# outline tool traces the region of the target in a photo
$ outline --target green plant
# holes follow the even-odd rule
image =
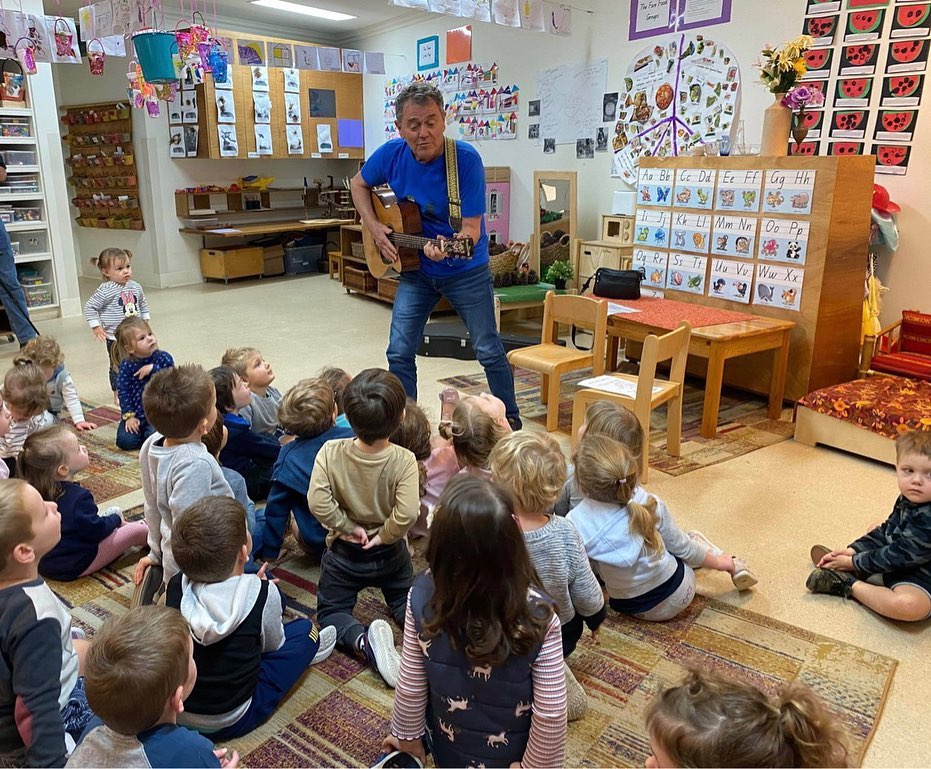
[[[575,275],[571,263],[568,261],[557,260],[548,267],[545,274],[544,280],[549,283],[554,283],[571,279]]]

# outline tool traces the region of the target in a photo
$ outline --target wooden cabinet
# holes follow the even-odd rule
[[[577,240],[574,261],[574,269],[576,276],[577,287],[581,287],[588,278],[592,276],[599,267],[604,267],[612,269],[627,269],[631,266],[632,254],[632,245],[620,245],[616,240],[603,240],[587,241]]]

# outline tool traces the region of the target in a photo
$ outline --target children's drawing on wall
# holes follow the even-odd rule
[[[195,125],[193,126],[184,126],[184,146],[186,157],[196,157],[198,152],[199,127]]]
[[[337,72],[341,71],[342,67],[340,52],[340,48],[318,47],[317,52],[319,63],[319,69],[322,71],[332,71]]]
[[[295,68],[286,68],[283,70],[284,90],[285,93],[298,93],[300,82],[300,71]]]
[[[350,73],[361,73],[362,69],[362,51],[353,49],[342,49],[342,71]]]
[[[303,155],[304,153],[302,125],[288,125],[286,128],[286,136],[289,155]]]
[[[608,128],[603,126],[602,127],[598,127],[595,142],[595,152],[607,152],[608,146]]]
[[[556,142],[555,138],[543,138],[543,150],[544,154],[555,154],[556,148]]]
[[[590,159],[594,158],[594,140],[591,138],[579,138],[576,143],[576,153],[577,159]]]
[[[301,120],[301,112],[300,95],[296,93],[285,93],[285,100],[286,123],[290,125],[300,124]]]
[[[328,124],[318,124],[316,127],[318,152],[323,153],[333,153],[333,146],[331,134],[331,126]]]
[[[254,110],[254,122],[257,124],[266,124],[270,123],[271,111],[271,103],[268,93],[256,92],[253,94]]]
[[[181,91],[182,103],[182,123],[198,123],[197,91]]]
[[[312,70],[319,70],[318,46],[302,46],[296,45],[294,49],[295,59],[295,67],[299,69]]]
[[[528,103],[528,117],[535,117],[540,115],[540,100],[529,100]]]
[[[185,157],[185,152],[182,126],[170,126],[169,143],[169,154],[171,158],[181,158]]]
[[[232,92],[215,92],[215,99],[217,110],[217,122],[233,124],[236,122],[235,105]]]
[[[293,63],[292,49],[290,44],[275,42],[268,42],[268,57],[267,61],[269,65],[278,68],[284,68],[291,67]]]
[[[177,124],[182,122],[182,93],[176,90],[173,94],[168,106],[169,124]]]
[[[220,155],[223,157],[234,157],[239,155],[237,134],[235,125],[219,125],[217,128],[220,147]]]
[[[603,98],[603,114],[602,118],[603,122],[610,123],[615,122],[617,113],[618,93],[614,92],[612,93],[606,93]]]
[[[270,155],[273,153],[272,142],[271,129],[270,125],[255,125],[254,129],[256,145],[256,150],[259,155]]]
[[[237,40],[236,42],[240,65],[248,66],[264,64],[264,43],[261,41]]]
[[[268,92],[269,88],[268,73],[267,67],[261,66],[253,66],[251,69],[252,91]]]

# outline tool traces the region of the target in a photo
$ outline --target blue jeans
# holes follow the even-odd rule
[[[223,741],[249,733],[267,721],[284,697],[302,676],[310,665],[319,648],[319,640],[311,637],[312,623],[307,619],[298,619],[284,625],[285,643],[276,651],[262,653],[258,682],[248,710],[236,723],[219,731],[205,734],[214,742]]]
[[[147,423],[140,423],[140,428],[138,433],[131,433],[125,429],[125,421],[121,420],[118,425],[116,439],[116,443],[117,447],[125,451],[132,451],[140,449],[145,440],[155,432],[155,429]]]
[[[477,359],[484,368],[489,390],[504,402],[507,416],[516,430],[520,427],[519,411],[516,402],[513,376],[495,323],[493,285],[493,279],[487,265],[481,265],[457,275],[444,278],[430,278],[420,271],[405,272],[401,274],[394,304],[387,353],[389,368],[401,381],[408,396],[417,400],[417,381],[415,355],[420,345],[427,320],[441,298],[445,297],[466,325]]]
[[[12,333],[15,335],[21,346],[39,334],[29,317],[24,291],[21,287],[15,265],[10,238],[4,224],[0,221],[0,300],[6,313]]]

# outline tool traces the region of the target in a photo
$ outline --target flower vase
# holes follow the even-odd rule
[[[786,156],[788,152],[789,139],[792,126],[792,110],[781,103],[785,93],[776,93],[774,103],[765,110],[760,151],[760,156]]]

